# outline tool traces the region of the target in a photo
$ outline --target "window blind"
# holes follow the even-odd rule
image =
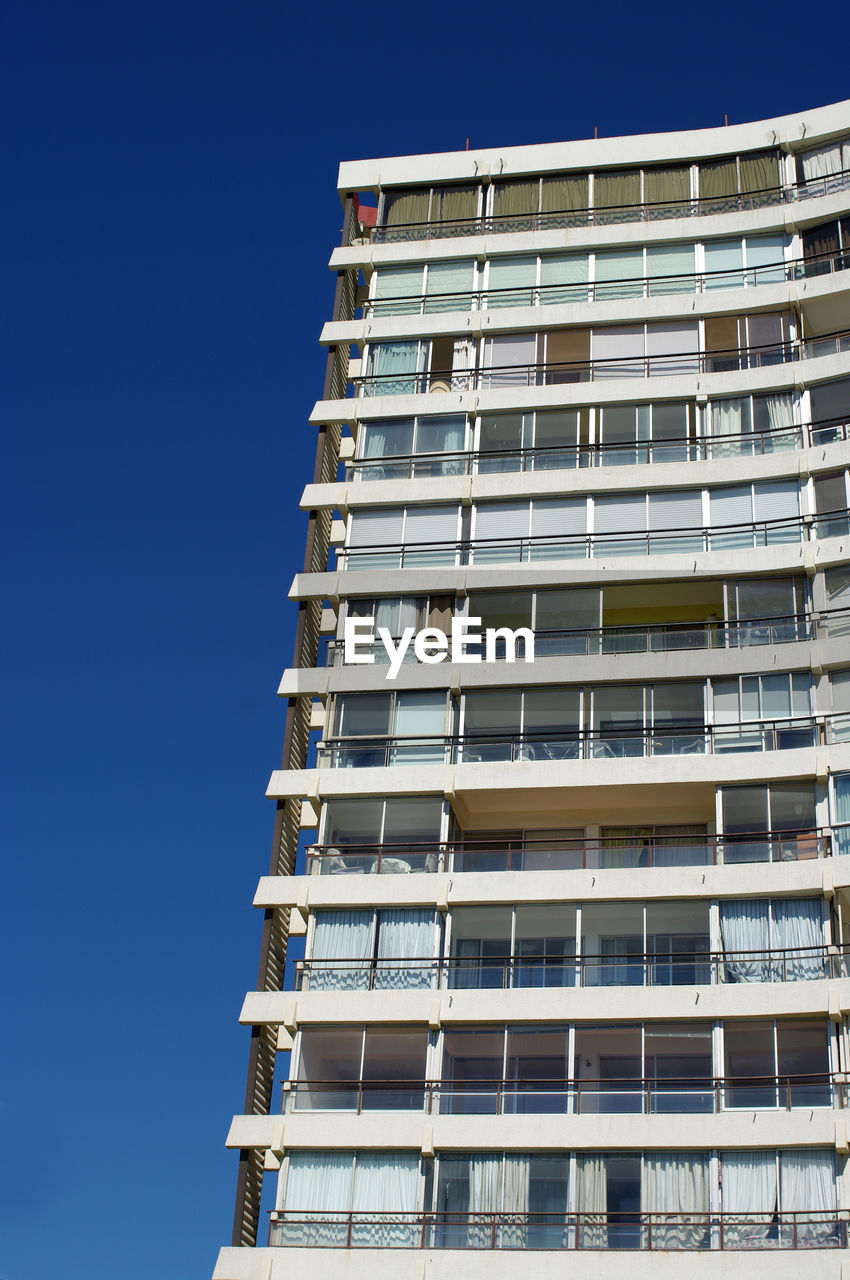
[[[533,288],[536,283],[537,269],[537,256],[524,256],[490,260],[489,264],[487,310],[511,306],[527,306],[533,303]],[[500,290],[518,290],[500,297],[494,292]]]
[[[594,529],[597,534],[604,534],[641,531],[646,530],[646,502],[645,495],[641,493],[596,498],[594,504]]]
[[[353,547],[384,546],[397,546],[401,544],[403,524],[403,508],[386,508],[384,509],[362,510],[353,513],[351,519],[351,529],[349,545]]]
[[[472,304],[471,294],[474,278],[474,263],[470,260],[429,263],[425,288],[426,296],[425,311],[429,313],[457,310],[468,310]],[[461,295],[452,297],[437,297],[433,295]]]
[[[411,544],[454,542],[457,538],[458,518],[458,509],[455,504],[407,507],[405,530],[405,544]]]

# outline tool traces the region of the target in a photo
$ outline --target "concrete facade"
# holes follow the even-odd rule
[[[266,1280],[322,1266],[341,1278],[584,1274],[722,1277],[798,1276],[850,1280],[850,1024],[850,102],[732,128],[346,163],[338,175],[346,228],[329,264],[337,279],[324,390],[310,418],[319,433],[316,470],[301,499],[309,520],[307,554],[289,592],[300,608],[294,657],[278,688],[287,705],[284,760],[267,785],[277,813],[271,864],[254,897],[264,921],[259,981],[239,1015],[252,1034],[246,1100],[226,1139],[240,1159],[232,1246],[221,1249],[214,1280]],[[345,665],[341,643],[345,618],[373,616],[394,635],[464,616],[535,632],[535,662],[424,663]]]

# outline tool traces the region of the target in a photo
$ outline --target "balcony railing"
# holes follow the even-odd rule
[[[827,857],[832,853],[831,831],[827,830],[760,832],[742,835],[704,835],[648,837],[634,841],[569,839],[557,841],[528,838],[496,846],[490,840],[461,839],[455,842],[404,842],[310,846],[306,852],[306,874],[340,875],[361,874],[391,874],[549,870],[559,871],[698,866],[760,862],[785,862]]]
[[[579,361],[557,361],[520,365],[492,366],[486,368],[414,370],[383,374],[368,374],[352,379],[355,396],[415,395],[439,391],[463,391],[562,385],[623,378],[647,378],[662,376],[751,370],[850,351],[850,331],[845,330],[806,340],[793,339],[783,342],[706,352],[693,351]]]
[[[618,732],[590,730],[522,732],[485,735],[346,738],[327,739],[317,744],[316,761],[319,768],[361,768],[409,765],[514,762],[561,762],[628,758],[684,756],[797,749],[850,740],[850,714],[825,717],[825,723],[809,716],[720,726],[663,726]]]
[[[614,627],[542,629],[534,631],[535,658],[559,656],[577,656],[741,649],[758,646],[794,643],[847,635],[850,631],[850,608],[811,615],[802,614],[749,619],[732,622],[696,622]],[[327,643],[326,666],[344,666],[344,642],[334,640]],[[377,666],[388,665],[389,659],[385,648],[379,644],[370,649]],[[402,665],[416,665],[417,659],[408,646]],[[496,647],[496,660],[506,657],[504,643]],[[367,652],[366,645],[360,645],[360,653]],[[400,637],[394,636],[397,645]]]
[[[845,1248],[847,1244],[847,1215],[842,1211],[813,1210],[738,1214],[691,1211],[674,1213],[614,1212],[609,1213],[559,1212],[394,1212],[302,1211],[294,1210],[270,1210],[269,1246],[294,1246],[318,1248],[397,1248],[591,1250],[736,1250]]]
[[[405,959],[396,958],[296,961],[295,990],[302,991],[494,990],[560,988],[663,987],[810,981],[849,976],[850,949],[831,946],[710,952],[697,949],[686,954],[655,953],[618,955],[544,956],[525,955],[481,958]]]
[[[346,463],[346,479],[368,481],[557,470],[762,456],[843,441],[850,439],[850,418],[842,417],[809,424],[794,424],[763,431],[716,436],[703,436],[684,440],[668,439],[518,448],[512,449],[424,453],[357,459]]]
[[[470,290],[368,299],[363,302],[363,318],[475,311],[512,306],[522,307],[617,300],[678,294],[695,294],[725,289],[751,288],[770,283],[785,283],[832,274],[850,267],[850,254],[830,252],[789,261],[781,260],[755,267],[728,269],[719,271],[636,277],[570,284],[526,285],[507,288]]]
[[[850,531],[850,510],[844,509],[818,516],[798,516],[736,524],[671,529],[536,535],[393,545],[346,546],[338,549],[339,567],[351,571],[382,568],[449,567],[506,563],[524,563],[571,559],[588,559],[603,556],[637,556],[667,554],[687,554],[755,548],[800,543],[824,538],[847,536]]]
[[[485,216],[464,219],[376,226],[370,229],[372,243],[384,243],[451,238],[475,235],[540,231],[571,227],[602,226],[635,221],[653,221],[704,216],[751,210],[816,198],[841,192],[850,188],[850,171],[845,171],[762,191],[717,197],[659,202],[648,202],[631,205],[511,215]]]
[[[695,1072],[662,1079],[631,1077],[598,1079],[562,1077],[523,1079],[404,1080],[332,1081],[300,1080],[282,1082],[282,1111],[299,1113],[321,1111],[364,1113],[379,1111],[422,1112],[431,1115],[639,1114],[643,1115],[716,1114],[727,1111],[846,1107],[848,1086],[844,1077],[822,1072],[772,1076],[726,1077],[700,1076]]]

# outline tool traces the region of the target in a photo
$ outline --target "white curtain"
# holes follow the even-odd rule
[[[452,375],[451,384],[453,390],[465,390],[470,389],[475,365],[476,343],[475,339],[468,337],[459,337],[454,339],[452,366]]]
[[[793,424],[793,398],[790,392],[769,393],[764,397],[766,405],[770,430],[777,430],[789,427]]]
[[[770,977],[769,948],[770,943],[768,901],[759,899],[724,901],[720,902],[720,925],[724,960],[725,980],[733,982],[755,982],[768,981]]]
[[[410,394],[416,390],[417,379],[414,375],[424,368],[425,347],[417,341],[380,343],[369,347],[367,373],[369,378],[376,377],[382,379],[375,383],[367,382],[364,387],[364,395]]]
[[[709,1174],[708,1157],[678,1153],[647,1153],[644,1162],[642,1189],[642,1207],[644,1212],[661,1215],[671,1214],[676,1216],[668,1221],[661,1217],[652,1221],[652,1248],[657,1249],[697,1249],[709,1245]]]
[[[467,1231],[467,1239],[469,1247],[490,1247],[493,1232],[491,1215],[497,1215],[501,1207],[502,1177],[502,1155],[473,1154],[469,1158],[469,1223]],[[480,1221],[475,1220],[475,1214],[489,1215]]]
[[[397,910],[380,911],[376,970],[374,984],[375,989],[393,990],[427,988],[433,984],[432,966],[421,962],[432,959],[434,946],[434,914],[432,910]]]
[[[607,1171],[605,1157],[600,1155],[586,1155],[578,1157],[577,1202],[577,1248],[604,1248],[607,1243],[607,1224],[605,1216],[607,1211]],[[586,1214],[595,1215],[585,1219]]]
[[[791,953],[776,959],[773,966],[775,980],[791,981],[812,980],[825,976],[821,954],[823,945],[822,912],[821,898],[803,899],[777,899],[772,902],[773,918],[773,947],[780,950],[792,949]]]
[[[840,172],[844,166],[841,143],[839,142],[826,147],[806,153],[801,157],[803,174],[805,180],[829,176]]]
[[[836,828],[834,835],[836,852],[840,855],[850,854],[850,773],[834,775],[835,818]]]
[[[712,438],[743,435],[745,429],[743,409],[745,402],[738,398],[712,401],[711,412],[711,432]],[[727,456],[740,454],[745,446],[742,440],[733,440],[712,446],[712,456]]]
[[[529,1204],[529,1157],[525,1155],[505,1155],[503,1169],[503,1191],[502,1208],[503,1218],[498,1240],[501,1247],[516,1248],[526,1245]]]
[[[330,1152],[306,1151],[289,1155],[284,1205],[285,1216],[278,1230],[278,1243],[290,1245],[337,1245],[345,1243],[347,1232],[346,1214],[349,1208],[353,1157],[351,1152]]]
[[[737,1151],[724,1153],[722,1157],[722,1209],[724,1217],[724,1243],[727,1248],[761,1248],[773,1227],[773,1219],[777,1206],[777,1182],[776,1153],[772,1151]]]
[[[797,1226],[797,1246],[814,1247],[824,1244],[837,1229],[835,1213],[836,1204],[835,1160],[833,1151],[827,1150],[782,1151],[780,1158],[780,1201],[782,1209],[784,1242],[790,1248],[793,1244],[793,1224],[786,1216],[793,1212]]]
[[[419,1231],[412,1217],[418,1210],[419,1174],[419,1156],[412,1152],[384,1152],[358,1152],[354,1173],[353,1212],[362,1219],[358,1224],[356,1216],[352,1228],[352,1244],[376,1247],[413,1247],[418,1243]]]
[[[317,913],[309,983],[310,990],[341,990],[364,989],[368,987],[369,967],[372,951],[372,911],[328,911]],[[321,962],[329,962],[327,968]]]

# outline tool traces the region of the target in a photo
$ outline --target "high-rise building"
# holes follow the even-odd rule
[[[303,495],[309,523],[306,559],[291,592],[299,604],[295,659],[279,689],[287,704],[284,761],[267,788],[278,807],[271,866],[254,899],[265,916],[259,982],[241,1012],[252,1031],[247,1100],[227,1139],[240,1153],[234,1244],[220,1252],[215,1280],[269,1280],[316,1273],[351,1279],[608,1275],[847,1278],[850,1121],[850,524],[850,102],[764,122],[698,131],[345,163],[339,172],[345,231],[330,261],[337,274],[313,478]]]

